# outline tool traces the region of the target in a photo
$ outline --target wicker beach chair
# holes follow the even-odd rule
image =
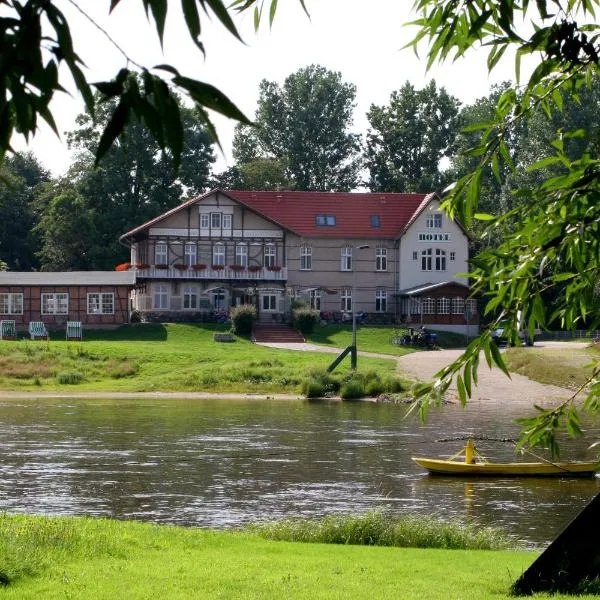
[[[16,340],[17,338],[16,325],[14,320],[0,320],[0,339],[7,340]]]

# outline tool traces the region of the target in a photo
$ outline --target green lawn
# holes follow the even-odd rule
[[[392,339],[405,334],[406,329],[389,326],[359,326],[357,330],[357,344],[359,351],[363,351],[401,356],[416,350],[412,348],[392,344]],[[352,336],[352,327],[348,324],[342,325],[332,325],[318,326],[313,333],[306,336],[307,340],[312,343],[344,348],[351,344]],[[441,347],[445,348],[466,346],[466,338],[461,335],[437,331]]]
[[[332,354],[287,351],[254,345],[248,339],[238,338],[232,343],[213,342],[213,332],[226,330],[228,326],[185,324],[141,324],[125,326],[113,331],[84,331],[84,342],[66,342],[62,337],[46,342],[24,340],[14,341],[0,341],[0,390],[52,391],[191,391],[261,393],[270,392],[298,393],[301,382],[312,370],[326,368],[334,358]],[[360,370],[375,370],[383,375],[395,374],[396,361],[380,359],[361,359]],[[349,358],[335,371],[342,375],[349,371]]]
[[[215,598],[242,599],[334,599],[473,600],[509,599],[509,586],[536,557],[536,553],[521,551],[448,550],[274,542],[250,534],[90,519],[53,519],[3,516],[0,521],[2,578],[11,582],[0,591],[0,596],[5,600],[74,599],[112,600],[116,598],[174,600]],[[568,596],[535,595],[536,599],[551,598],[558,600]]]

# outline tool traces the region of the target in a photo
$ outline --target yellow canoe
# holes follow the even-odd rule
[[[469,463],[461,461],[412,457],[412,460],[432,474],[438,475],[473,476],[512,476],[516,477],[529,476],[554,476],[577,477],[593,477],[600,466],[597,462],[530,462],[508,463],[477,462]]]

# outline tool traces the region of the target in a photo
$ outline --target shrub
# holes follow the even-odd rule
[[[65,371],[57,374],[56,379],[59,384],[71,385],[75,385],[81,383],[84,379],[83,374],[77,371]]]
[[[290,306],[292,311],[295,311],[296,309],[307,308],[308,306],[306,300],[305,300],[301,298],[292,298]]]
[[[231,309],[230,313],[230,317],[232,324],[232,331],[237,335],[245,335],[247,336],[251,334],[253,326],[257,318],[256,308],[252,305],[241,305]]]
[[[292,318],[293,326],[304,334],[308,334],[312,332],[319,321],[320,317],[320,312],[309,308],[299,308],[293,311]]]
[[[378,379],[372,379],[366,382],[365,387],[365,393],[369,396],[374,397],[378,396],[385,391],[385,387],[382,381]]]
[[[348,381],[341,386],[340,393],[341,398],[346,399],[355,399],[365,397],[365,390],[362,382],[358,380],[353,379]]]
[[[401,379],[397,377],[389,376],[383,380],[384,391],[391,393],[398,393],[404,391],[406,389]]]
[[[322,383],[313,379],[306,379],[302,381],[301,389],[301,393],[307,398],[317,398],[325,396],[325,389]]]

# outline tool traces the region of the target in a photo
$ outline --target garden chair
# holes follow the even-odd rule
[[[66,340],[77,340],[82,341],[82,325],[80,321],[67,321],[66,326]]]
[[[29,322],[29,327],[28,329],[30,338],[33,340],[40,339],[44,339],[48,340],[49,336],[44,323],[45,322],[40,321],[36,322]]]
[[[14,320],[0,320],[0,339],[9,340],[16,340],[17,338],[16,325]]]

